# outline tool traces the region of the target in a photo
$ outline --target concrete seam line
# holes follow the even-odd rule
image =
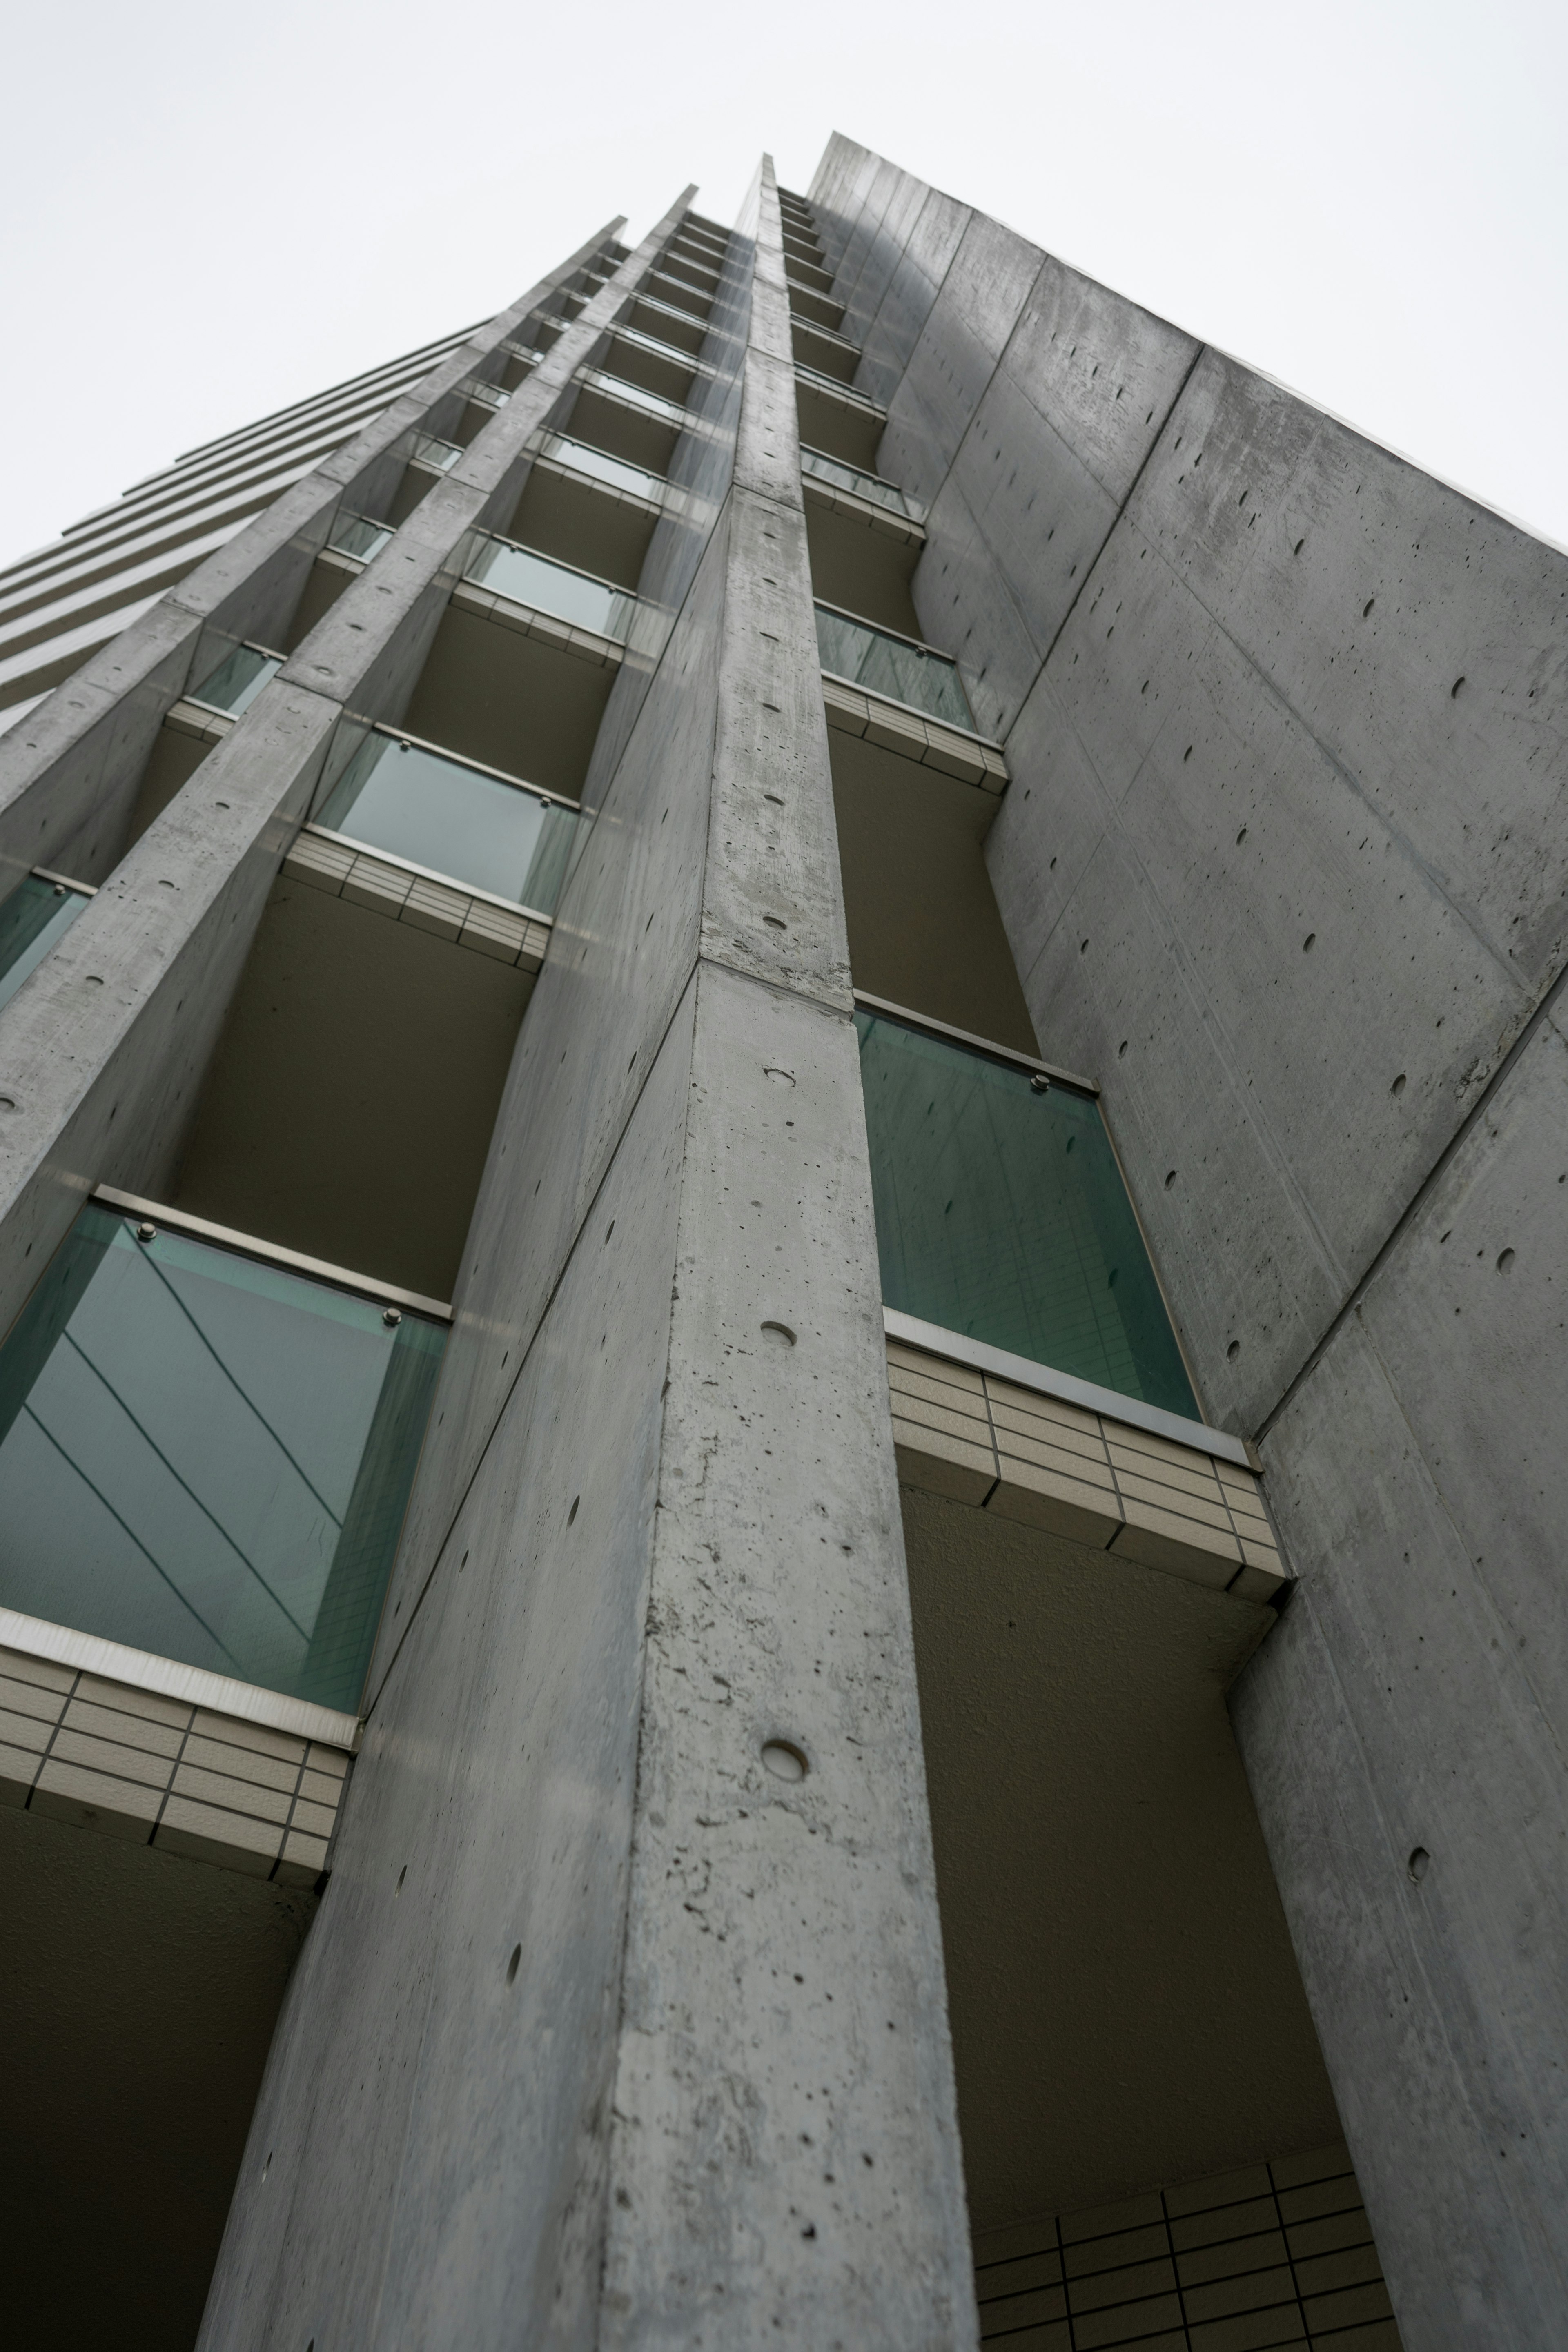
[[[1084,577],[1058,625],[1020,701],[1009,731],[1009,735],[1052,658],[1065,629],[1068,625],[1120,524],[1126,519],[1127,512],[1196,368],[1209,347],[1200,342],[1153,435],[1124,497],[1085,569]],[[1007,737],[1002,739],[1005,750]]]
[[[468,1496],[491,1448],[517,1384],[531,1359],[555,1300],[581,1246],[584,1235],[595,1214],[642,1097],[696,980],[700,959],[694,956],[638,1084],[599,1180],[577,1223],[521,1355],[514,1375],[500,1397],[489,1429],[432,1557],[430,1567],[412,1601],[405,1623],[363,1710],[361,1720],[368,1724],[444,1558]]]
[[[1418,1183],[1405,1205],[1305,1360],[1257,1426],[1253,1442],[1261,1442],[1288,1407],[1295,1394],[1317,1367],[1351,1314],[1358,1312],[1373,1281],[1433,1191],[1543,1024],[1550,1024],[1555,1004],[1568,984],[1568,966],[1564,965],[1541,999],[1475,1101]]]
[[[1265,698],[1308,739],[1372,820],[1401,851],[1412,867],[1477,945],[1523,996],[1523,990],[1503,954],[1479,929],[1444,884],[1436,869],[1367,795],[1357,774],[1343,762],[1210,606],[1174,570],[1163,550],[1145,538],[1144,542],[1164,566],[1168,576],[1188,594],[1207,621],[1257,681]],[[1213,347],[1204,346],[1200,358]],[[1095,569],[1105,551],[1095,558]],[[1125,520],[1124,509],[1117,523]]]

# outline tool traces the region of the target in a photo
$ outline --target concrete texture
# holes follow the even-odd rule
[[[836,138],[813,188],[827,243],[866,290],[860,383],[889,405],[879,466],[932,507],[914,595],[925,635],[960,656],[980,723],[1004,731],[1013,782],[985,852],[1043,1053],[1095,1075],[1210,1414],[1259,1440],[1299,1596],[1234,1693],[1237,1730],[1407,2347],[1544,2347],[1560,2336],[1564,2279],[1561,1931],[1561,1525],[1562,1039],[1564,558],[1485,509],[993,225],[895,185],[877,159]],[[912,258],[941,219],[941,270]]]
[[[698,524],[662,560],[682,597],[575,861],[508,1081],[457,1291],[458,1318],[372,1676],[371,1717],[330,1892],[276,2042],[202,2338],[205,2345],[722,2343],[965,2344],[974,2330],[854,1034],[798,473],[783,274],[770,171],[761,185],[752,290],[731,313],[749,333],[731,484],[714,436],[732,393],[705,410],[700,482],[721,509],[690,572]],[[797,1789],[769,1775],[766,1740],[793,1740],[812,1767]]]

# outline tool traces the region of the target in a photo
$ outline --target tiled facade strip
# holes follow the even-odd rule
[[[889,1339],[889,1389],[900,1482],[1098,1549],[1127,1560],[1258,1603],[1272,1601],[1289,1580],[1256,1474],[1150,1432]]]
[[[998,795],[1008,782],[1008,769],[999,746],[946,725],[878,693],[826,674],[823,678],[824,699],[828,728],[858,738]]]
[[[534,973],[541,969],[551,935],[551,923],[534,914],[454,887],[398,860],[363,851],[340,837],[308,825],[300,831],[283,863],[282,876],[430,933],[460,947]]]
[[[352,1759],[347,1750],[12,1649],[0,1648],[0,1803],[295,1887],[319,1884]]]
[[[1346,2148],[1335,2145],[1096,2209],[976,2233],[974,2250],[983,2344],[1005,2346],[1008,2352],[1108,2352],[1124,2346],[1143,2352],[1263,2352],[1263,2347],[1301,2346],[1334,2352],[1399,2352],[1400,2341],[1373,2237]]]

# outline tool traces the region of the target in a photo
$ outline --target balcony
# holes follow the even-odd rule
[[[425,433],[416,432],[411,436],[410,461],[439,473],[447,472],[463,454],[460,446]]]
[[[0,902],[0,1008],[5,1005],[84,909],[94,892],[87,887],[37,868]]]
[[[517,603],[619,644],[625,644],[637,599],[626,591],[540,554],[514,541],[494,536],[486,539],[467,567],[465,578]]]
[[[191,1220],[102,1193],[89,1202],[0,1351],[0,1608],[350,1716],[356,1714],[446,1339],[447,1309]]]
[[[816,610],[819,656],[824,674],[886,698],[924,716],[973,735],[974,725],[955,663],[946,655],[818,602]]]
[[[337,552],[366,562],[386,544],[393,535],[392,526],[355,513],[344,512],[337,520],[328,542],[329,547]]]
[[[884,1304],[897,1315],[1067,1377],[1081,1404],[1131,1398],[1188,1424],[1200,1419],[1190,1380],[1093,1090],[1024,1061],[862,1005],[857,1012]]]
[[[552,913],[563,883],[580,811],[527,784],[456,758],[446,751],[377,730],[371,730],[314,815],[316,828],[413,865],[422,872],[455,881],[545,918]]]
[[[551,432],[544,434],[541,454],[571,470],[652,503],[659,501],[665,486],[661,478],[644,468],[565,435]]]
[[[917,523],[923,520],[921,512],[897,486],[875,474],[802,443],[800,455],[803,473],[816,480],[849,492],[858,499],[879,505],[900,517]]]
[[[285,656],[255,645],[240,644],[184,698],[207,709],[222,712],[233,719],[242,715],[283,665]]]

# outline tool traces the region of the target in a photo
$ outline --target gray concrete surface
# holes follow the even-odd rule
[[[370,1727],[328,1893],[276,2042],[202,2338],[205,2346],[503,2343],[964,2345],[975,2336],[856,1057],[799,484],[783,280],[770,175],[756,252],[733,479],[595,808],[513,1061],[457,1292],[458,1318],[373,1673]],[[771,1778],[760,1751],[769,1738],[795,1741],[813,1768],[797,1788]],[[730,394],[705,410],[705,487],[730,472],[711,440]]]
[[[1211,1415],[1259,1439],[1300,1591],[1234,1696],[1237,1729],[1408,2351],[1556,2344],[1565,2296],[1562,1860],[1562,1219],[1568,1206],[1558,992],[1563,956],[1564,557],[1285,392],[976,215],[959,219],[837,138],[813,188],[829,244],[878,300],[859,382],[890,404],[880,465],[933,507],[914,596],[926,636],[960,656],[981,722],[1004,730],[1013,782],[986,854],[1044,1054],[1096,1075]],[[942,222],[941,273],[914,247]]]

